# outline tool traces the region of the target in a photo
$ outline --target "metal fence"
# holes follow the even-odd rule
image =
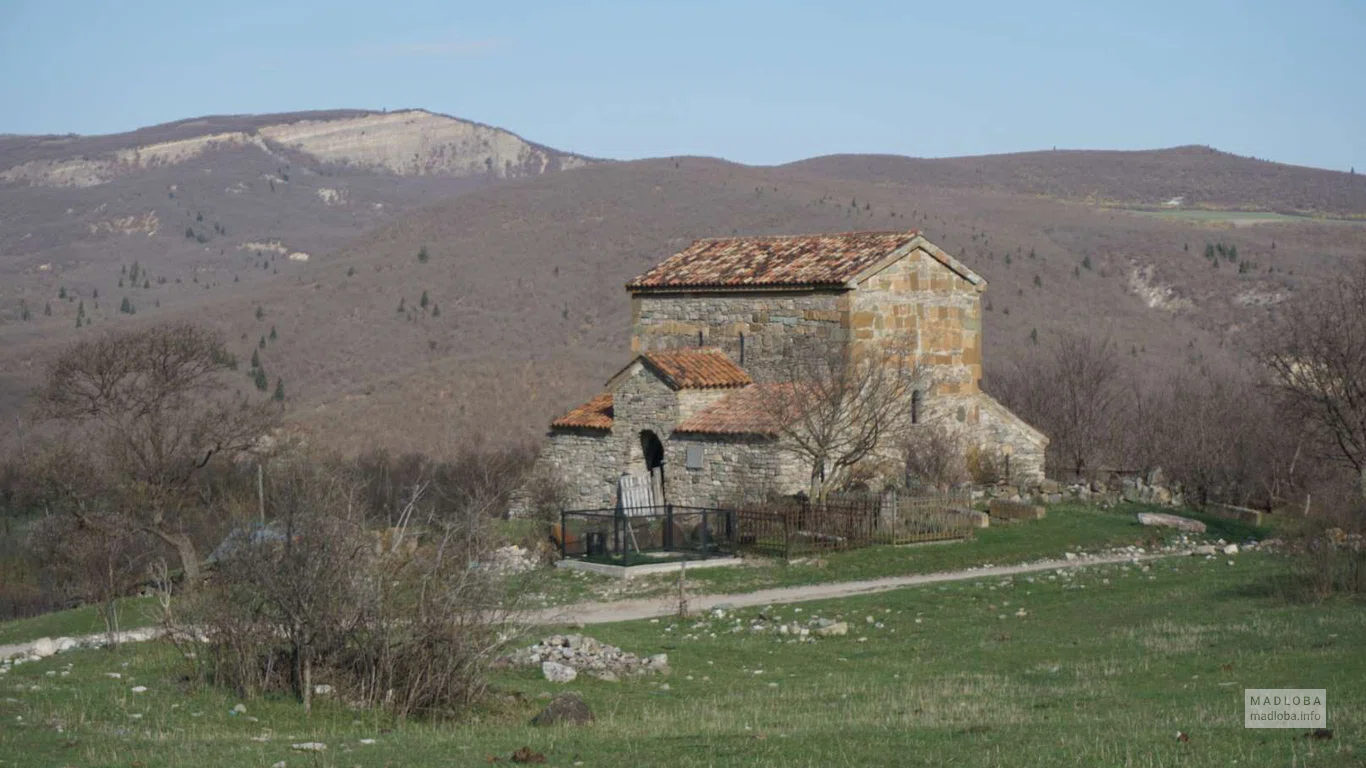
[[[819,551],[847,549],[882,544],[900,544],[970,538],[975,531],[974,520],[964,512],[971,500],[965,492],[910,496],[900,495],[832,497],[820,502],[801,499],[788,499],[737,509],[735,516],[735,539],[737,549],[786,558]]]
[[[971,501],[967,492],[911,495],[899,494],[834,496],[818,503],[802,498],[788,498],[731,510],[670,505],[621,509],[562,510],[557,538],[562,559],[574,557],[610,564],[623,565],[722,556],[745,552],[788,558],[819,551],[849,549],[882,544],[898,544],[971,538],[975,530],[973,518],[965,512]]]
[[[618,565],[627,565],[730,555],[735,553],[735,512],[731,510],[670,505],[621,509],[562,510],[557,538],[562,558],[578,557],[594,562]]]

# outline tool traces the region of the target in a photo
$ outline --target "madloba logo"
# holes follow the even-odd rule
[[[1326,725],[1326,689],[1245,689],[1245,728],[1285,728],[1322,727]]]

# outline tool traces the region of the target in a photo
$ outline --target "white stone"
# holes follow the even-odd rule
[[[29,652],[30,656],[39,659],[50,657],[58,652],[58,646],[56,641],[49,637],[43,637],[33,642]]]
[[[542,673],[547,680],[554,683],[567,683],[576,679],[577,675],[577,670],[570,666],[552,661],[546,661],[541,664]]]
[[[290,744],[292,750],[305,752],[321,752],[327,750],[327,744],[319,742],[305,742],[301,743]]]

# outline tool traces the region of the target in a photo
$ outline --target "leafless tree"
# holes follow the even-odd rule
[[[275,520],[235,539],[219,561],[214,579],[196,597],[166,604],[169,636],[179,639],[202,634],[206,643],[181,642],[186,658],[208,679],[248,697],[271,691],[290,691],[310,710],[317,685],[325,684],[351,701],[387,709],[400,716],[458,713],[479,699],[485,691],[487,669],[512,636],[506,619],[515,605],[501,575],[488,565],[488,539],[479,528],[492,517],[479,509],[460,519],[436,513],[437,499],[422,495],[412,500],[397,528],[368,529],[361,485],[353,466],[331,458],[300,457],[276,463],[267,500]]]
[[[118,645],[119,619],[116,600],[129,593],[141,579],[145,568],[158,549],[147,535],[129,521],[117,490],[85,455],[69,445],[59,443],[30,455],[22,467],[21,502],[44,511],[29,533],[26,546],[39,565],[49,590],[63,601],[73,600],[93,604],[105,625],[111,648]]]
[[[1096,468],[1106,455],[1113,455],[1116,428],[1124,406],[1120,360],[1113,342],[1074,334],[1064,334],[1053,344],[1050,353],[1029,358],[997,377],[991,389],[1004,403],[1028,422],[1037,426],[1050,437],[1050,453],[1079,477]]]
[[[782,384],[761,385],[760,406],[777,434],[781,446],[801,457],[810,468],[811,495],[822,500],[829,491],[847,484],[856,465],[868,460],[886,458],[905,445],[920,399],[915,393],[926,389],[929,382],[912,354],[899,347],[889,345],[860,347],[843,346],[828,353],[793,357],[788,363]]]
[[[45,382],[35,395],[46,416],[86,431],[102,450],[107,464],[123,482],[136,525],[175,548],[188,584],[199,582],[200,563],[196,547],[185,526],[186,489],[189,479],[215,459],[249,449],[279,421],[279,407],[267,401],[255,402],[236,396],[226,377],[237,365],[219,334],[189,323],[167,323],[79,342],[67,348],[47,370]]]
[[[1359,478],[1361,495],[1366,498],[1366,259],[1335,283],[1286,308],[1284,317],[1266,332],[1257,356],[1270,373],[1270,385],[1283,410],[1284,420],[1301,422],[1312,429],[1320,457],[1349,467]]]

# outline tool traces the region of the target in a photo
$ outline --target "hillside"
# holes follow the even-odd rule
[[[796,162],[784,167],[819,177],[961,189],[994,190],[1122,206],[1157,207],[1179,197],[1185,206],[1366,217],[1366,176],[1289,165],[1237,156],[1198,145],[1151,151],[1092,151],[1064,150],[938,159],[877,155],[830,155]]]
[[[499,179],[355,172],[333,163],[299,167],[271,193],[259,173],[278,173],[247,150],[232,150],[251,162],[220,157],[202,173],[194,163],[152,168],[105,184],[177,185],[174,198],[161,189],[157,206],[176,213],[150,235],[135,219],[126,233],[97,228],[113,210],[68,215],[99,231],[75,244],[24,252],[25,234],[5,227],[3,308],[0,418],[11,424],[42,363],[61,345],[93,331],[74,322],[82,302],[97,331],[158,319],[193,318],[221,327],[245,358],[256,346],[270,377],[283,379],[295,419],[318,443],[348,451],[378,444],[445,453],[473,439],[500,441],[534,438],[553,414],[588,397],[628,359],[629,315],[624,282],[698,236],[918,228],[989,280],[985,323],[987,379],[1061,330],[1080,329],[1114,338],[1138,375],[1234,356],[1247,326],[1366,248],[1366,227],[1297,219],[1243,226],[1134,215],[1066,195],[1007,188],[994,181],[973,186],[961,170],[937,179],[897,177],[909,159],[849,159],[868,173],[814,169],[829,158],[764,169],[693,157],[587,164],[572,171]],[[1210,189],[1245,172],[1243,161],[1215,154],[1193,182]],[[1143,204],[1144,190],[1175,187],[1185,172],[1163,178],[1160,163],[1152,180],[1135,177],[1131,205]],[[31,193],[78,196],[88,189],[11,186],[0,191],[7,206]],[[1266,193],[1292,199],[1305,169],[1289,169],[1281,181],[1272,173]],[[117,285],[135,258],[149,275],[139,287]],[[1206,243],[1237,247],[1237,260],[1204,258]],[[346,205],[326,205],[322,189],[346,189]],[[247,232],[230,217],[249,213],[257,223]],[[138,310],[134,316],[117,311],[125,294]],[[67,232],[71,221],[31,221]],[[251,195],[228,192],[236,180],[248,185]]]

